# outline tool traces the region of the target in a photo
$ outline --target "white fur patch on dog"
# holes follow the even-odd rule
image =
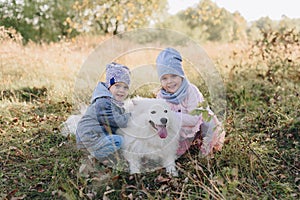
[[[77,127],[79,121],[86,111],[86,110],[88,106],[84,104],[80,104],[80,113],[78,114],[70,115],[65,122],[63,122],[60,126],[61,133],[60,131],[60,133],[64,136],[72,135],[76,135],[76,131]]]
[[[124,143],[122,149],[123,154],[125,158],[129,163],[130,173],[140,173],[144,171],[148,171],[164,167],[168,173],[174,176],[178,175],[175,165],[176,153],[178,146],[180,126],[181,127],[179,118],[175,112],[171,111],[165,100],[161,99],[157,99],[143,98],[139,97],[131,100],[131,103],[126,106],[129,112],[131,112],[131,117],[126,128],[122,128],[118,129],[118,133],[124,136]],[[150,163],[142,165],[145,160],[150,160],[155,162],[155,167]]]

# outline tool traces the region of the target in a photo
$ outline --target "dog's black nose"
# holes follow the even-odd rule
[[[162,124],[166,124],[168,120],[166,119],[168,118],[161,118],[160,120]]]

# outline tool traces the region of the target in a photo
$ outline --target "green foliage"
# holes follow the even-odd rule
[[[157,43],[164,44],[170,46],[182,46],[186,45],[189,41],[185,35],[174,31],[172,33],[167,31],[161,30],[162,31],[157,31],[157,29],[138,29],[140,30],[130,32],[130,34],[119,35],[116,37],[119,37],[124,41],[128,40],[129,41],[143,45],[143,44],[152,43]]]
[[[238,40],[242,40],[246,39],[246,34],[245,30],[246,26],[246,21],[241,17],[239,13],[232,14],[223,8],[220,8],[214,3],[210,0],[201,0],[196,7],[190,7],[174,16],[171,16],[162,23],[157,26],[162,27],[166,27],[174,29],[180,31],[189,35],[198,41],[221,41],[226,42]]]
[[[7,28],[11,27],[17,30],[22,36],[25,43],[30,40],[36,42],[56,42],[65,38],[71,38],[77,35],[81,32],[93,32],[106,34],[109,33],[114,34],[146,26],[158,20],[166,5],[166,0],[162,1],[154,0],[140,0],[132,2],[127,0],[111,1],[101,0],[103,1],[92,1],[82,0],[78,1],[68,0],[47,0],[33,1],[29,0],[19,1],[9,0],[4,2],[0,1],[0,8],[5,11],[0,13],[0,25]]]
[[[200,105],[196,106],[198,107],[189,113],[192,115],[202,115],[204,121],[208,122],[209,121],[210,121],[212,116],[210,115],[209,114],[209,110],[205,109],[209,106],[207,102],[208,101],[204,101],[198,104]]]
[[[5,11],[0,13],[0,25],[7,27],[12,27],[18,31],[22,36],[25,43],[30,40],[36,42],[49,42],[53,41],[55,42],[65,37],[69,38],[73,37],[78,34],[75,29],[72,29],[66,21],[69,16],[71,16],[73,0],[60,0],[52,1],[48,0],[34,1],[26,0],[22,1],[18,1],[8,0],[9,1],[0,2],[0,7]]]
[[[22,35],[24,44],[31,40],[37,43],[48,42],[55,42],[65,39],[70,39],[84,32],[100,34],[117,34],[123,32],[154,25],[159,28],[167,28],[181,32],[189,36],[198,41],[215,41],[224,42],[241,41],[261,39],[261,32],[266,32],[272,30],[282,33],[287,30],[293,29],[298,33],[300,30],[300,19],[293,19],[283,16],[281,20],[277,21],[272,20],[268,17],[263,17],[256,21],[247,24],[246,20],[237,12],[231,13],[225,9],[218,7],[212,0],[201,0],[196,6],[188,8],[173,16],[168,15],[166,11],[167,4],[167,0],[139,0],[135,1],[123,0],[114,1],[110,0],[93,1],[89,0],[80,0],[76,1],[70,0],[41,0],[37,1],[25,0],[20,1],[12,0],[0,1],[0,17],[0,26],[7,28],[12,28]],[[166,35],[149,39],[167,42],[171,39]],[[145,36],[139,36],[138,40],[150,40]]]
[[[201,0],[196,6],[187,8],[186,10],[182,11],[175,15],[166,17],[166,19],[156,24],[156,27],[173,29],[184,33],[199,41],[214,41],[225,42],[254,40],[261,39],[261,32],[266,32],[272,30],[282,33],[287,30],[294,29],[298,33],[300,29],[300,19],[290,19],[284,16],[278,21],[272,20],[268,17],[263,17],[248,24],[246,21],[238,12],[232,13],[223,8],[218,7],[212,0]]]
[[[253,22],[252,22],[250,26],[246,28],[248,30],[246,30],[249,40],[253,41],[256,40],[261,40],[262,38],[262,34],[261,33],[273,32],[277,32],[280,34],[282,34],[293,29],[296,33],[300,31],[300,20],[298,19],[291,19],[287,17],[283,16],[279,21],[272,20],[268,17],[263,17]]]
[[[125,31],[147,26],[151,21],[155,21],[159,17],[159,13],[162,13],[166,5],[166,0],[161,1],[157,0],[143,0],[131,1],[127,0],[109,1],[105,0],[99,1],[89,1],[83,0],[81,1],[76,1],[73,7],[75,9],[76,13],[71,23],[78,31],[87,32],[91,31],[96,32],[115,34]]]

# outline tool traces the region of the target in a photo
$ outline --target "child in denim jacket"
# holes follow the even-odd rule
[[[99,82],[92,95],[91,102],[85,113],[77,125],[76,136],[76,141],[78,149],[86,149],[90,154],[93,157],[100,160],[112,154],[121,148],[123,141],[123,136],[115,134],[117,129],[126,127],[131,113],[125,113],[123,106],[123,102],[128,95],[130,82],[130,72],[127,66],[115,63],[111,63],[106,66],[106,82]]]

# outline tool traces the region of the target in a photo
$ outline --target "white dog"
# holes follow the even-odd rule
[[[157,167],[165,167],[167,172],[174,176],[178,176],[178,173],[175,167],[176,152],[178,147],[179,135],[180,126],[181,126],[179,118],[169,107],[165,100],[162,99],[134,98],[128,112],[132,114],[130,119],[126,128],[121,128],[117,131],[124,136],[124,144],[122,149],[124,157],[129,163],[130,173],[140,173],[142,169],[142,160],[145,159],[157,161],[161,166]]]
[[[176,153],[178,146],[179,136],[179,132],[181,125],[179,116],[176,116],[175,112],[171,111],[165,100],[161,99],[151,99],[138,97],[128,101],[125,107],[131,113],[131,117],[126,128],[121,128],[116,132],[124,136],[124,143],[122,147],[122,151],[125,158],[129,163],[130,173],[141,173],[143,158],[153,160],[158,162],[158,167],[165,167],[167,172],[174,176],[178,175],[175,165]],[[81,118],[85,111],[87,106],[81,106],[81,110],[80,114],[70,116],[61,126],[61,133],[66,136],[69,134],[75,134],[78,121]]]

